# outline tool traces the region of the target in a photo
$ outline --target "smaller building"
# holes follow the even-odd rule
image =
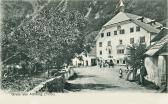
[[[147,55],[144,61],[147,72],[148,75],[147,75],[146,79],[154,83],[160,87],[165,86],[167,87],[168,81],[168,66],[167,68],[168,62],[168,33],[167,35],[168,29],[164,28],[163,28],[157,36],[153,39],[151,41],[153,45],[152,45],[148,47],[148,51],[144,54]]]
[[[87,52],[85,51],[80,54],[75,56],[76,57],[72,59],[72,65],[75,66],[79,66],[77,67],[82,66],[93,66],[97,65],[96,62],[96,51],[95,47],[93,48],[92,48],[90,52]]]

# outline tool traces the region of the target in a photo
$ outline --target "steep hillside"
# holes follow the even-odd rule
[[[69,5],[68,4],[68,8],[73,8],[77,9],[85,15],[85,16],[89,21],[95,28],[97,30],[98,28],[99,30],[102,25],[103,24],[113,17],[117,12],[119,3],[119,0],[88,0],[84,1],[80,0],[76,1],[77,0],[67,0]],[[158,21],[160,21],[166,18],[166,0],[124,0],[125,8],[127,9],[124,11],[135,14],[140,15],[154,19],[155,19]],[[95,27],[96,26],[98,27]]]
[[[94,31],[99,31],[103,24],[104,24],[112,18],[118,11],[119,0],[54,0],[54,2],[52,3],[59,4],[61,1],[61,6],[62,10],[71,9],[75,9],[85,16],[85,18],[88,22],[87,26],[85,29],[86,41],[87,39],[88,38],[93,38],[97,35],[92,34],[97,32]],[[44,6],[47,2],[46,0],[21,0],[9,1],[3,0],[4,17],[3,21],[6,25],[3,26],[5,33],[9,33],[21,23],[25,18],[31,14],[32,14],[40,9],[40,7]],[[147,17],[154,19],[156,19],[156,21],[162,21],[168,17],[166,17],[167,13],[167,4],[166,0],[124,0],[125,7],[125,11],[131,13]]]
[[[92,42],[89,40],[94,40],[95,37],[97,32],[101,29],[102,25],[103,25],[108,21],[115,15],[118,13],[119,0],[88,0],[84,1],[80,0],[76,1],[77,0],[67,0],[68,2],[68,7],[66,8],[74,8],[78,10],[86,16],[84,17],[88,20],[88,24],[86,30],[85,28],[86,40],[88,42]],[[166,0],[124,0],[125,8],[125,12],[127,12],[142,16],[148,17],[152,19],[155,19],[159,22],[167,18],[167,5]]]

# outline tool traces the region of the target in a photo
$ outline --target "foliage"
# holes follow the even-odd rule
[[[9,29],[5,27],[4,26],[3,32],[4,36],[4,38],[6,34],[6,39],[4,39],[3,43],[6,44],[2,46],[3,57],[3,61],[7,59],[12,56],[15,56],[16,53],[24,53],[32,60],[26,61],[28,60],[21,60],[19,61],[21,62],[16,64],[21,64],[22,68],[21,70],[16,71],[12,71],[13,69],[17,69],[18,68],[14,68],[11,70],[7,68],[7,69],[3,68],[3,73],[2,79],[6,82],[13,83],[8,79],[11,77],[15,78],[18,76],[26,76],[27,74],[33,76],[34,71],[35,72],[36,76],[41,69],[37,68],[41,66],[37,65],[41,63],[45,64],[45,69],[60,68],[65,63],[69,64],[70,60],[71,60],[75,53],[79,53],[83,51],[83,44],[84,40],[83,31],[85,27],[85,23],[86,23],[83,15],[78,11],[74,9],[66,10],[62,10],[62,7],[57,7],[57,3],[54,2],[56,1],[52,1],[47,5],[40,11],[36,13],[35,12],[34,18],[28,18],[21,21],[23,23],[18,23],[18,24],[14,26],[16,27],[12,33],[8,34],[8,32],[4,32]],[[4,25],[9,22],[10,24],[10,21],[3,18],[4,19],[3,24],[4,22]],[[11,72],[9,73],[4,71],[7,70]],[[8,66],[13,66],[12,64]]]
[[[2,13],[3,13],[2,17],[3,15],[2,24],[2,29],[4,33],[5,34],[7,35],[8,34],[14,30],[24,19],[26,16],[27,15],[33,13],[33,9],[31,3],[30,3],[27,1],[14,1],[16,2],[9,0],[2,0],[2,5],[3,3],[2,7],[3,9]]]
[[[156,19],[156,21],[161,21],[167,18],[167,5],[166,7],[167,1],[165,0],[136,0],[132,2],[132,5],[128,5],[126,10],[131,13],[144,16],[152,19]]]
[[[144,58],[144,54],[146,51],[146,45],[144,44],[133,44],[133,45],[127,48],[128,52],[128,57],[125,58],[127,59],[125,59],[127,63],[127,65],[129,65],[133,71],[133,79],[135,79],[136,78],[137,70],[141,68],[141,66],[144,66],[144,62],[143,64]]]
[[[129,65],[134,69],[138,69],[142,66],[140,65],[144,65],[142,64],[141,63],[144,58],[144,54],[146,51],[146,45],[144,44],[132,44],[134,45],[130,46],[127,48],[129,52],[128,58],[126,58],[126,60],[128,64]]]
[[[83,61],[83,57],[81,56],[76,57],[81,61]]]
[[[20,76],[16,77],[9,77],[5,79],[2,80],[2,83],[1,88],[4,89],[8,89],[10,91],[28,91],[32,89],[36,86],[41,82],[45,80],[45,78],[41,78],[37,79],[39,78],[25,77],[26,76],[22,77],[24,76]]]
[[[85,37],[85,43],[90,44],[92,45],[96,43],[95,41],[97,40],[95,39],[98,33],[98,31],[94,31],[90,33],[86,36]]]
[[[26,22],[24,25],[17,29],[12,37],[18,45],[18,50],[22,50],[28,53],[30,56],[35,58],[40,61],[45,61],[54,62],[51,64],[55,64],[59,66],[66,62],[70,62],[68,61],[73,57],[74,53],[79,52],[77,53],[81,52],[83,39],[82,33],[81,29],[85,27],[85,22],[82,16],[78,11],[74,10],[68,10],[61,12],[58,9],[57,11],[55,7],[52,3],[45,7],[44,11],[41,11],[37,17],[33,20]]]

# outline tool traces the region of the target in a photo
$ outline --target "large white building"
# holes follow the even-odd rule
[[[114,64],[123,65],[127,64],[126,63],[125,59],[126,55],[127,47],[132,44],[137,43],[144,43],[148,46],[151,44],[150,41],[152,39],[156,36],[157,32],[158,34],[162,25],[154,20],[141,16],[136,15],[124,12],[124,5],[122,1],[120,3],[120,12],[116,15],[109,21],[104,25],[103,24],[102,28],[96,38],[96,55],[99,60],[102,60],[102,62],[106,62],[113,61]]]

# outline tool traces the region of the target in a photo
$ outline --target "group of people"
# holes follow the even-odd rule
[[[135,80],[134,76],[135,76],[138,81],[138,84],[143,85],[144,85],[145,77],[147,74],[146,68],[145,67],[143,63],[143,61],[141,61],[140,64],[139,73],[135,72],[137,73],[132,72],[135,70],[129,70],[129,69],[127,65],[127,70],[125,70],[127,77],[131,77],[130,76],[130,74],[132,78],[131,79],[131,80]],[[109,61],[105,61],[105,62],[101,60],[100,61],[99,59],[98,64],[100,68],[105,67],[109,66],[107,67],[111,68],[109,67],[114,67],[114,65],[113,61],[107,62]],[[120,68],[119,71],[119,78],[123,78],[124,72],[124,70]],[[137,75],[134,75],[135,73]],[[125,78],[127,79],[129,78]]]
[[[147,72],[145,66],[142,65],[139,70],[139,71],[138,75],[136,72],[137,75],[134,77],[138,77],[136,79],[138,80],[138,84],[143,85],[144,85],[145,78],[144,78],[147,74]],[[119,78],[123,78],[123,69],[120,68],[119,71]],[[128,73],[132,72],[132,74],[133,74],[133,70],[129,71],[126,71],[126,74],[129,75],[131,75]],[[135,75],[131,76],[133,77]],[[134,80],[134,78],[131,79]]]
[[[114,67],[114,63],[112,61],[110,62],[109,62],[105,61],[107,62],[99,61],[99,66],[100,68],[105,67],[109,66],[107,67],[111,68],[109,67]]]

